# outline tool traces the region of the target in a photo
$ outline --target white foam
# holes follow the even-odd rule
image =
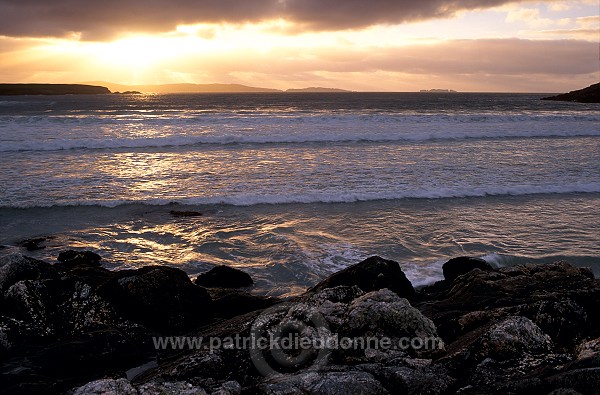
[[[0,152],[23,151],[43,151],[81,149],[106,149],[185,146],[203,145],[262,144],[341,143],[348,142],[415,142],[435,140],[454,140],[477,139],[580,137],[600,136],[600,129],[591,126],[600,121],[600,116],[545,116],[515,115],[511,116],[475,114],[471,116],[425,115],[412,115],[406,116],[385,114],[376,116],[342,114],[337,116],[262,117],[258,116],[240,117],[215,116],[192,118],[103,119],[93,118],[33,118],[5,120],[1,123],[3,138],[0,142]]]
[[[227,196],[192,197],[177,199],[165,199],[157,198],[153,199],[135,200],[116,199],[112,200],[89,200],[64,203],[40,204],[33,206],[27,204],[17,203],[13,205],[0,206],[18,208],[64,206],[93,206],[114,207],[133,204],[156,205],[160,206],[175,203],[189,205],[217,205],[250,206],[265,204],[299,204],[322,203],[347,203],[386,200],[463,198],[493,196],[515,196],[545,194],[596,193],[600,193],[600,182],[596,183],[575,183],[559,185],[526,185],[508,186],[443,188],[402,191],[378,192],[369,192],[311,193],[296,195],[276,195],[242,194]]]

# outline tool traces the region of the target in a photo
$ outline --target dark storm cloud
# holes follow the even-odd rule
[[[163,32],[172,30],[179,24],[231,22],[235,23],[254,22],[276,18],[282,18],[300,24],[307,30],[331,30],[363,27],[380,23],[398,23],[453,15],[456,11],[491,7],[510,2],[509,0],[341,0],[123,0],[85,1],[81,0],[0,0],[0,35],[15,36],[64,36],[74,32],[81,32],[86,39],[99,39],[108,38],[121,32]]]

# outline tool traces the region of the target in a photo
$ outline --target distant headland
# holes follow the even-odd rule
[[[570,93],[561,94],[554,96],[542,98],[541,100],[560,101],[567,101],[585,103],[600,103],[600,83],[596,83],[588,87],[578,90],[568,92]]]
[[[307,92],[310,93],[351,93],[352,91],[341,89],[336,88],[314,87],[307,87],[309,88],[292,89],[288,89],[284,92],[297,93]]]
[[[0,83],[0,95],[56,95],[79,94],[109,94],[111,93],[109,89],[103,86],[76,84],[8,84]]]
[[[313,87],[283,90],[248,86],[239,84],[194,84],[190,83],[174,84],[132,85],[125,85],[99,81],[76,84],[46,84],[36,83],[32,84],[26,83],[4,84],[0,83],[0,95],[57,95],[80,94],[118,94],[169,93],[284,93],[299,93],[303,92],[316,93],[344,93],[352,91],[334,88]]]
[[[284,92],[288,93],[303,92],[323,93],[334,92],[352,92],[350,91],[336,88],[312,87],[297,89],[291,89],[283,90],[250,86],[239,84],[222,84],[218,83],[208,84],[196,84],[192,83],[170,84],[130,85],[117,84],[101,81],[84,82],[90,84],[104,86],[114,92],[134,91],[146,93],[264,93],[262,92],[271,93]]]

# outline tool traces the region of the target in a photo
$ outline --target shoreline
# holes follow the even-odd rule
[[[15,255],[1,258],[0,265],[0,333],[3,373],[0,385],[4,393],[75,393],[106,392],[150,394],[165,391],[196,393],[341,393],[388,394],[403,388],[405,393],[488,393],[492,392],[519,393],[572,389],[587,394],[600,383],[600,282],[589,269],[576,268],[565,262],[521,265],[496,269],[481,259],[462,257],[444,263],[444,280],[429,286],[413,288],[398,263],[374,256],[329,276],[299,296],[284,300],[255,296],[247,292],[253,279],[237,269],[213,269],[194,282],[181,270],[163,266],[148,266],[136,269],[111,271],[101,268],[99,254],[82,251],[62,252],[55,264]],[[383,349],[327,349],[327,357],[300,367],[286,366],[283,374],[269,374],[282,368],[281,360],[268,353],[256,360],[256,351],[221,346],[226,339],[247,336],[257,328],[268,333],[273,322],[279,325],[299,321],[314,329],[308,336],[322,335],[323,328],[342,339],[387,339],[395,345],[403,339],[441,338],[444,347],[432,349],[403,348]],[[196,349],[156,349],[151,339],[175,336],[202,337],[212,342]]]

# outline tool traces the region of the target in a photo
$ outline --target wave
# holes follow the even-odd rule
[[[596,137],[600,136],[600,130],[593,130],[573,132],[569,131],[506,131],[482,130],[475,132],[446,130],[448,131],[420,131],[412,133],[341,133],[334,134],[328,133],[310,133],[285,135],[281,134],[259,135],[241,134],[169,136],[133,138],[93,139],[52,139],[41,141],[0,141],[0,152],[43,151],[113,149],[144,148],[191,147],[210,145],[276,144],[347,143],[378,143],[440,141],[492,139],[539,138],[563,138]]]
[[[174,199],[155,198],[139,200],[90,200],[55,204],[37,205],[20,204],[0,206],[0,208],[74,207],[79,206],[96,206],[113,208],[121,206],[138,205],[161,206],[179,204],[183,205],[204,206],[226,205],[233,206],[273,205],[282,204],[344,203],[412,199],[439,199],[470,198],[492,196],[516,196],[550,194],[600,193],[600,183],[575,183],[556,186],[519,185],[515,186],[439,188],[428,190],[398,191],[386,192],[368,192],[310,193],[299,195],[273,195],[243,194],[231,196],[193,197]]]

